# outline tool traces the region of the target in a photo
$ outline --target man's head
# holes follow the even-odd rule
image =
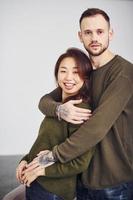
[[[110,19],[109,17],[104,11],[97,8],[92,8],[85,10],[82,14],[79,21],[80,25],[80,29],[79,36],[80,40],[83,44],[85,48],[88,52],[90,56],[98,56],[100,55],[108,49],[109,43],[109,42],[112,38],[113,32],[110,27]]]

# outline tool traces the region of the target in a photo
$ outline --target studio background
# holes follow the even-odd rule
[[[133,28],[132,24],[133,14],[133,1],[131,0],[82,0],[73,0],[69,1],[63,0],[11,0],[0,0],[0,155],[6,155],[23,154],[27,153],[37,136],[39,127],[41,122],[44,117],[38,109],[38,103],[41,97],[55,88],[54,73],[54,66],[56,61],[60,54],[70,47],[76,47],[83,48],[78,38],[79,23],[79,19],[83,11],[89,7],[97,7],[103,9],[109,14],[114,31],[114,38],[110,45],[110,49],[115,53],[120,55],[132,62],[133,62]]]

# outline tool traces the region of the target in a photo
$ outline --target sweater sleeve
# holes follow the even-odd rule
[[[40,111],[45,115],[48,116],[56,117],[56,109],[57,105],[59,105],[61,101],[61,90],[58,88],[55,89],[55,90],[50,93],[45,95],[41,98],[38,106]]]
[[[105,90],[102,95],[100,99],[98,107],[96,109],[93,114],[91,118],[78,129],[75,133],[71,135],[71,137],[66,139],[66,141],[58,146],[55,147],[53,151],[54,157],[58,159],[61,163],[64,163],[69,161],[81,155],[87,151],[94,146],[103,139],[124,109],[132,96],[133,92],[133,85],[131,81],[125,76],[121,75],[112,81]],[[70,153],[68,155],[68,152],[72,152]]]
[[[36,139],[29,152],[29,153],[28,153],[22,157],[22,160],[21,158],[20,162],[23,161],[23,160],[28,162],[32,160],[30,160],[30,151],[34,148],[39,136],[41,133],[41,132],[42,131],[39,131]],[[41,121],[40,130],[41,130],[42,126],[43,128],[43,123],[45,119],[45,117],[42,122]]]
[[[29,159],[29,154],[26,154],[20,161],[20,162],[23,161],[27,161],[28,163]]]
[[[50,177],[67,177],[75,175],[80,173],[86,170],[87,169],[91,159],[94,153],[95,149],[96,148],[92,148],[91,150],[87,152],[73,160],[63,164],[59,162],[57,162],[53,165],[50,166],[45,169],[45,176]],[[74,125],[69,123],[67,128],[70,136],[72,134],[79,128],[79,125]]]
[[[63,164],[58,162],[57,162],[54,164],[46,168],[45,169],[45,176],[50,177],[67,177],[75,175],[80,173],[86,170],[87,169],[91,159],[94,153],[94,148],[93,148],[88,152],[87,152],[81,156],[73,160]]]

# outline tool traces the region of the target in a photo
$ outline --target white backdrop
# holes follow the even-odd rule
[[[54,89],[55,85],[53,73],[54,65],[59,55],[65,51],[69,47],[73,46],[82,48],[77,35],[79,28],[78,22],[82,12],[89,7],[97,7],[105,10],[109,14],[115,33],[114,38],[110,46],[111,50],[116,53],[133,62],[133,29],[132,25],[133,13],[133,1],[123,0],[92,0],[72,0],[70,1],[62,0],[0,0],[0,95],[0,154],[21,154],[27,152],[38,134],[38,129],[43,116],[38,109],[38,103],[41,96]]]

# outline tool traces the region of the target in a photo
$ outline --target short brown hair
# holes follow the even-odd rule
[[[108,22],[108,23],[110,27],[110,19],[107,13],[104,11],[98,8],[89,8],[83,12],[80,18],[79,23],[81,27],[81,23],[83,19],[84,18],[94,16],[98,14],[102,15],[107,22]]]

